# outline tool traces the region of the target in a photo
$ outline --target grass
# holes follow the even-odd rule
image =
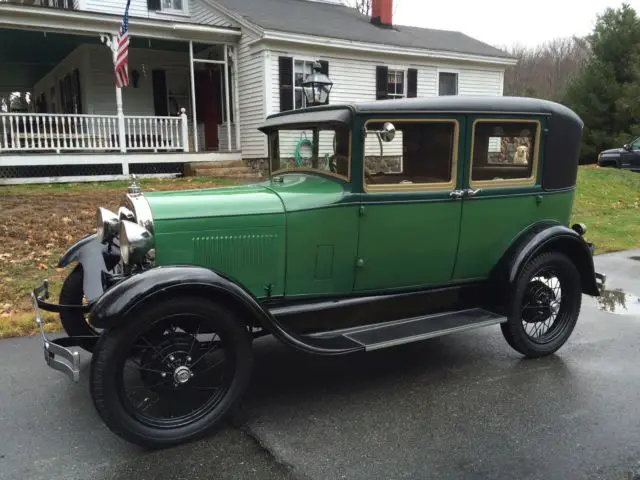
[[[96,207],[100,205],[115,211],[129,181],[94,183],[8,186],[0,188],[0,210],[5,220],[0,225],[0,338],[35,334],[32,306],[28,294],[43,278],[49,278],[52,301],[57,300],[62,282],[69,269],[56,269],[56,262],[69,245],[89,232],[95,231],[94,220]],[[587,224],[587,239],[597,245],[597,254],[640,247],[640,173],[585,166],[579,169],[577,193],[572,221]],[[143,179],[138,182],[144,191],[208,187],[234,184],[234,182],[214,179],[189,177],[169,180]],[[55,331],[60,329],[57,315],[43,312],[47,330]]]
[[[573,212],[573,222],[584,223],[587,227],[586,237],[597,246],[597,253],[604,253],[632,249],[640,247],[640,172],[633,172],[609,168],[600,168],[588,166],[579,168],[577,192]]]

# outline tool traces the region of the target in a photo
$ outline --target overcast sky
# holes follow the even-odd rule
[[[616,8],[622,5],[622,1],[602,0],[539,0],[535,1],[511,0],[446,0],[442,1],[416,0],[394,0],[395,14],[394,23],[431,28],[460,31],[468,35],[495,46],[510,46],[516,44],[534,46],[556,37],[588,34],[591,30],[598,14],[608,7]],[[640,14],[640,0],[627,0],[629,4]]]

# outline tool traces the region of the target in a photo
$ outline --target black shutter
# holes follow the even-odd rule
[[[161,9],[161,7],[160,0],[147,0],[148,11],[149,10],[156,11]]]
[[[167,89],[165,71],[163,70],[152,70],[152,82],[155,116],[168,116],[168,108]]]
[[[318,61],[321,66],[321,73],[325,74],[325,75],[329,76],[329,62],[325,60],[320,60]],[[326,105],[327,104],[328,104],[330,100],[330,95],[327,99]]]
[[[407,89],[407,97],[412,98],[417,97],[417,88],[418,70],[416,69],[408,68]]]
[[[388,67],[384,66],[376,66],[376,100],[388,99]]]
[[[83,113],[82,98],[81,92],[80,75],[78,69],[74,69],[73,73],[74,91],[75,99],[77,111],[78,115]]]
[[[294,110],[293,97],[293,86],[294,82],[293,75],[293,57],[281,57],[279,59],[279,78],[280,100],[280,111]]]

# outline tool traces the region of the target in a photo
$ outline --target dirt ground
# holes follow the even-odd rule
[[[27,185],[12,187],[0,187],[0,338],[21,334],[33,333],[33,315],[29,295],[32,289],[45,278],[49,279],[53,298],[57,300],[62,281],[70,270],[56,268],[60,255],[73,243],[88,233],[95,233],[95,216],[97,207],[101,206],[116,211],[126,190],[126,182],[110,182],[101,184],[53,185]],[[139,182],[145,191],[211,187],[220,186],[221,182],[210,179],[176,179]],[[50,330],[56,330],[57,322],[54,316],[47,316]]]

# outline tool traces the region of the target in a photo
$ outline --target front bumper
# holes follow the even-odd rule
[[[46,334],[40,312],[41,309],[58,313],[64,309],[79,310],[86,314],[89,308],[84,306],[55,305],[44,301],[49,298],[48,281],[44,279],[43,284],[33,290],[31,294],[33,304],[35,312],[35,320],[41,336],[42,343],[45,361],[49,367],[64,373],[75,382],[78,382],[80,377],[80,357],[78,352],[70,350],[68,347],[79,346],[86,346],[88,342],[95,342],[95,337],[64,337],[56,339],[50,339]]]

